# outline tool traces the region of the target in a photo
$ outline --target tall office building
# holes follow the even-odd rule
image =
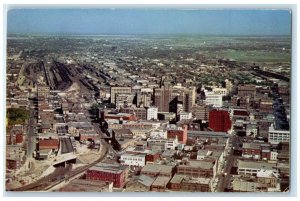
[[[197,119],[204,120],[202,121],[207,121],[209,117],[209,106],[205,105],[194,105],[192,108],[192,112],[196,118]]]
[[[192,87],[184,90],[183,105],[183,110],[186,112],[191,112],[192,110],[192,108],[195,104],[196,96],[195,87]]]
[[[173,94],[173,89],[168,79],[168,78],[163,76],[160,83],[160,88],[155,88],[154,91],[154,104],[158,109],[159,112],[169,112],[169,104],[172,100],[173,99],[172,92]]]

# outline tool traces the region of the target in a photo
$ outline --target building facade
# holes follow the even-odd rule
[[[209,112],[209,127],[215,131],[216,132],[227,132],[231,127],[231,122],[229,112],[224,110],[213,110]]]
[[[147,120],[153,120],[151,119],[156,120],[157,120],[158,114],[158,108],[156,107],[151,107],[147,108]]]
[[[103,163],[99,163],[87,170],[86,177],[87,180],[95,180],[104,181],[113,182],[113,186],[119,188],[123,187],[125,183],[127,176],[127,169],[123,167],[116,164],[109,164]]]
[[[116,101],[116,94],[131,94],[132,89],[130,88],[132,87],[111,87],[110,96],[111,99],[111,103],[114,103],[115,105]]]

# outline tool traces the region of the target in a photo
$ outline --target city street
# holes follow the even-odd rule
[[[224,192],[226,188],[227,188],[230,186],[230,182],[232,177],[231,174],[231,170],[234,165],[236,161],[239,156],[234,155],[232,147],[237,146],[239,143],[239,138],[234,135],[230,137],[230,141],[229,142],[232,146],[228,147],[230,148],[228,155],[225,159],[225,165],[223,173],[219,178],[219,184],[218,182],[217,192]]]
[[[33,101],[30,100],[30,105],[29,103],[30,109],[30,117],[28,122],[27,137],[27,155],[26,153],[27,158],[29,158],[33,157],[33,152],[34,152],[36,148],[36,144],[35,127],[36,129],[35,122],[35,112],[36,112],[34,108],[33,109],[34,104]]]

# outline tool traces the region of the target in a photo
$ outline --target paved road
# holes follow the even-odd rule
[[[234,166],[236,162],[239,157],[238,155],[234,155],[233,153],[234,149],[240,149],[243,143],[243,137],[239,137],[239,136],[234,135],[230,137],[230,144],[232,145],[232,149],[231,147],[229,154],[225,159],[226,162],[225,163],[224,173],[227,173],[222,176],[218,177],[220,178],[217,189],[217,192],[224,192],[226,188],[229,188],[231,181],[232,177],[231,172],[232,167]]]
[[[225,158],[225,162],[224,173],[226,173],[220,176],[219,177],[219,181],[217,189],[217,192],[225,192],[225,188],[227,188],[230,186],[230,182],[232,177],[230,173],[231,173],[231,170],[235,163],[238,157],[238,156],[233,155],[233,150],[231,147],[227,157]],[[233,147],[238,146],[240,138],[239,140],[239,138],[235,136],[231,136],[229,140],[229,143],[232,144]]]
[[[32,108],[33,104],[30,100],[30,105],[29,103],[30,109],[30,118],[28,124],[27,136],[28,140],[27,147],[27,155],[26,153],[27,158],[29,158],[33,157],[33,153],[36,148],[36,144],[35,127],[34,123],[35,117],[35,110]]]
[[[70,138],[68,138],[62,137],[61,139],[60,137],[60,142],[61,154],[70,153],[72,153],[74,151],[73,146],[71,142]]]

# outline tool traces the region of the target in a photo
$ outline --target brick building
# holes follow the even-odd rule
[[[213,110],[209,112],[209,127],[215,131],[216,132],[227,132],[231,127],[231,122],[229,112],[224,110]]]
[[[146,163],[153,163],[160,159],[160,154],[157,152],[151,151],[153,152],[147,153],[146,158]]]
[[[183,127],[172,127],[167,130],[167,139],[175,139],[177,135],[177,137],[179,142],[183,144],[186,144],[187,142],[187,125],[183,125]]]
[[[261,159],[266,160],[270,160],[271,158],[271,154],[270,145],[265,143],[243,143],[242,152],[242,156],[245,158]]]
[[[256,86],[254,85],[239,85],[238,88],[238,95],[239,97],[243,97],[248,96],[250,98],[255,98],[256,92]]]
[[[203,192],[211,192],[210,183],[211,185],[211,179],[207,178],[197,178],[189,177],[184,175],[180,175],[176,174],[172,179],[170,182],[169,187],[171,190],[178,191],[184,191]]]
[[[127,168],[125,166],[121,166],[118,164],[111,164],[103,163],[99,163],[87,170],[86,177],[86,179],[91,180],[97,180],[102,181],[113,182],[113,186],[117,188],[120,188],[124,186],[127,176],[128,172]]]
[[[79,133],[79,141],[86,141],[91,140],[89,141],[95,140],[99,138],[99,134],[98,134],[94,131],[87,131],[81,130]]]
[[[146,120],[147,118],[147,112],[146,108],[135,108],[129,107],[127,108],[122,108],[121,107],[120,112],[124,113],[128,113],[134,115],[137,119]]]

